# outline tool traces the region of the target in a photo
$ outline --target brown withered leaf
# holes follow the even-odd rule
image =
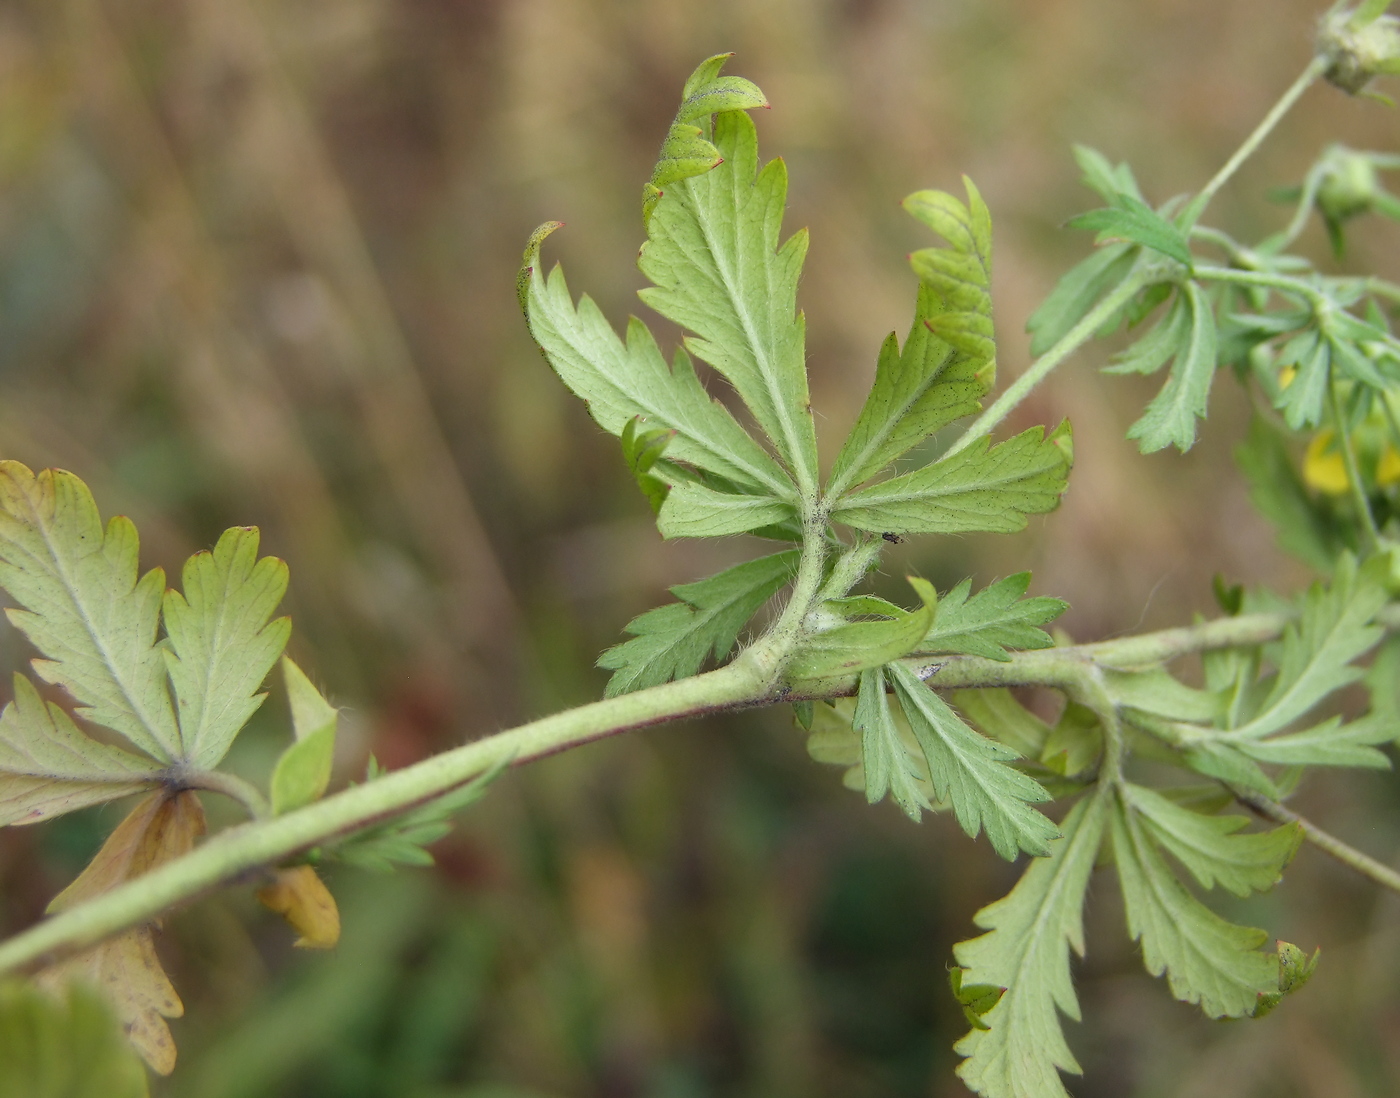
[[[156,954],[150,924],[126,932],[45,970],[37,978],[48,987],[63,987],[77,980],[97,986],[107,995],[132,1044],[156,1073],[169,1074],[175,1064],[176,1048],[165,1019],[183,1015],[183,1007]],[[112,833],[82,874],[50,903],[48,910],[55,913],[80,904],[189,851],[205,830],[204,810],[195,792],[159,790],[141,801]]]
[[[276,870],[274,883],[259,890],[256,895],[262,904],[283,917],[301,936],[293,943],[296,947],[312,949],[331,949],[337,944],[340,934],[340,918],[334,898],[311,866],[302,865]]]

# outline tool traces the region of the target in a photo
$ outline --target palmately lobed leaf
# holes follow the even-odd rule
[[[653,211],[638,262],[641,270],[655,285],[639,292],[647,304],[691,333],[685,346],[721,373],[733,385],[804,492],[816,489],[817,455],[805,364],[804,321],[796,306],[796,287],[808,244],[805,229],[779,243],[787,187],[786,166],[777,158],[760,169],[755,127],[746,112],[734,110],[717,114],[712,138],[724,162],[715,169],[672,185]]]
[[[182,743],[181,756],[200,768],[212,768],[224,757],[232,741],[267,696],[258,690],[285,648],[292,627],[288,617],[269,620],[287,591],[288,567],[279,558],[258,558],[259,534],[255,528],[231,528],[222,535],[212,552],[195,553],[185,564],[182,576],[183,591],[166,591],[163,604],[163,619],[170,646],[164,652],[177,705]]]
[[[0,462],[0,583],[21,607],[7,611],[10,620],[47,657],[33,661],[36,672],[47,681],[66,688],[80,704],[79,715],[117,732],[156,760],[167,763],[182,757],[182,742],[167,687],[165,663],[155,644],[164,584],[164,572],[155,568],[138,579],[139,540],[134,525],[122,516],[113,517],[104,530],[92,494],[78,477],[62,470],[45,470],[37,475],[17,461]]]

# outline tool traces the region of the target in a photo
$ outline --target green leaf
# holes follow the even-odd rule
[[[677,432],[668,447],[668,458],[714,473],[751,492],[792,496],[791,481],[772,458],[702,386],[687,355],[679,350],[669,368],[649,330],[637,318],[630,318],[624,345],[594,302],[585,294],[575,308],[562,271],[557,266],[547,281],[537,273],[530,277],[528,311],[531,333],[565,386],[586,402],[592,416],[604,430],[620,437],[627,424],[639,416],[651,430],[673,430]]]
[[[1104,670],[1104,684],[1117,705],[1126,706],[1172,720],[1195,722],[1213,722],[1223,714],[1223,700],[1212,692],[1191,688],[1182,683],[1162,667],[1158,665],[1134,671]]]
[[[1178,261],[1189,269],[1192,264],[1192,257],[1187,239],[1181,229],[1163,217],[1135,195],[1120,193],[1112,199],[1112,206],[1078,215],[1067,223],[1070,228],[1098,231],[1098,243],[1124,239],[1151,249]]]
[[[684,345],[728,378],[805,492],[817,484],[816,446],[804,358],[804,320],[796,309],[796,288],[808,242],[804,230],[778,245],[788,180],[782,160],[772,160],[759,171],[756,132],[750,117],[741,111],[729,111],[716,116],[713,140],[724,162],[715,170],[675,183],[654,210],[638,265],[655,286],[639,292],[645,303],[693,334]]]
[[[1278,990],[1261,995],[1253,1014],[1253,1018],[1262,1018],[1272,1011],[1288,995],[1299,990],[1308,982],[1320,959],[1320,948],[1315,950],[1311,957],[1293,943],[1277,940],[1277,955],[1279,971]]]
[[[676,430],[663,428],[648,431],[639,427],[643,420],[638,416],[629,421],[624,427],[620,439],[625,461],[637,484],[652,507],[654,513],[658,513],[670,489],[669,483],[651,472],[676,434]]]
[[[223,533],[213,551],[196,553],[185,564],[182,576],[183,592],[166,591],[163,602],[163,619],[170,646],[163,652],[177,704],[184,757],[200,768],[212,768],[226,755],[231,742],[267,695],[256,692],[285,647],[292,627],[288,617],[269,620],[287,590],[288,568],[279,558],[258,558],[259,534],[255,528],[234,528]]]
[[[145,1098],[149,1094],[145,1068],[128,1043],[116,1018],[96,990],[77,983],[68,987],[62,996],[52,995],[28,983],[9,982],[0,986],[0,1098]]]
[[[670,184],[708,172],[723,162],[719,150],[705,138],[706,128],[694,125],[696,121],[706,122],[711,114],[727,111],[739,111],[770,106],[767,99],[756,85],[742,78],[720,76],[720,71],[733,53],[726,53],[711,57],[699,65],[685,84],[682,104],[664,141],[652,176],[643,191],[643,220],[649,224],[654,209]]]
[[[949,970],[949,983],[955,998],[962,1006],[965,1018],[974,1029],[986,1030],[990,1028],[982,1019],[1000,1000],[1007,989],[990,985],[964,983],[962,978],[965,970],[955,967]]]
[[[78,715],[117,732],[158,761],[169,763],[182,756],[182,744],[167,686],[165,662],[155,644],[165,573],[155,568],[138,580],[139,535],[126,517],[112,517],[104,532],[93,496],[78,477],[60,470],[46,470],[36,475],[17,461],[0,462],[0,583],[21,607],[5,611],[11,621],[47,658],[32,661],[36,672],[47,681],[66,688],[80,704]]]
[[[872,476],[909,449],[955,419],[975,413],[995,374],[995,346],[991,321],[991,215],[970,179],[964,179],[968,204],[936,190],[922,190],[904,199],[904,208],[947,241],[951,248],[924,248],[909,257],[920,283],[912,328],[901,351],[893,335],[886,339],[875,369],[875,382],[832,470],[829,491],[834,496]]]
[[[983,437],[952,456],[845,496],[832,511],[832,520],[870,531],[899,533],[1012,532],[1025,528],[1027,516],[1055,509],[1065,488],[1072,455],[1068,425],[1064,423],[1046,439],[1043,428],[1034,427],[989,449],[989,441]]]
[[[973,721],[984,734],[1005,744],[1023,758],[1039,759],[1051,729],[1044,721],[1020,704],[1008,688],[959,690],[952,693],[952,701],[963,714]]]
[[[633,620],[625,629],[635,638],[606,650],[597,665],[616,672],[607,685],[606,696],[611,697],[695,674],[707,658],[723,659],[731,650],[742,628],[758,609],[788,581],[796,565],[797,553],[789,551],[746,562],[703,580],[670,588],[681,601],[654,609]]]
[[[1252,1012],[1261,993],[1272,991],[1276,985],[1276,972],[1272,959],[1257,949],[1268,938],[1264,931],[1229,923],[1201,904],[1172,873],[1139,814],[1130,804],[1116,797],[1112,825],[1113,850],[1124,897],[1129,934],[1142,944],[1145,966],[1154,977],[1166,973],[1172,993],[1183,1002],[1198,1003],[1209,1017],[1243,1017]]]
[[[93,804],[105,802],[154,787],[160,781],[162,768],[154,761],[112,745],[100,743],[85,735],[59,706],[44,701],[26,677],[14,675],[14,698],[0,713],[0,826],[36,822]]]
[[[1328,382],[1330,377],[1330,343],[1320,335],[1316,328],[1310,328],[1289,341],[1279,354],[1277,362],[1280,368],[1293,366],[1296,371],[1290,384],[1281,390],[1276,406],[1282,411],[1288,427],[1294,430],[1317,427],[1322,423]]]
[[[1107,202],[1113,203],[1119,195],[1128,195],[1140,199],[1141,195],[1131,169],[1126,162],[1113,166],[1103,154],[1088,146],[1074,145],[1072,152],[1083,174],[1081,180],[1086,186],[1097,193]]]
[[[1039,761],[1055,773],[1068,778],[1087,773],[1098,760],[1103,751],[1104,731],[1098,716],[1092,709],[1074,702],[1068,702],[1060,718],[1051,730],[1041,750]]]
[[[1029,319],[1026,326],[1032,337],[1030,348],[1031,356],[1040,356],[1056,344],[1078,324],[1101,297],[1128,277],[1137,261],[1138,252],[1131,244],[1116,244],[1099,249],[1062,276],[1055,288]]]
[[[1306,595],[1300,619],[1285,630],[1277,678],[1257,713],[1227,736],[1232,741],[1257,740],[1284,729],[1332,693],[1362,677],[1363,671],[1351,662],[1371,649],[1383,635],[1383,629],[1370,623],[1387,598],[1388,565],[1385,557],[1375,557],[1358,569],[1353,557],[1345,553],[1338,561],[1331,586],[1315,583]]]
[[[772,498],[719,492],[699,484],[678,482],[671,487],[658,515],[658,528],[664,538],[729,536],[759,529],[793,519],[796,513],[791,504]]]
[[[1279,791],[1272,781],[1255,762],[1231,744],[1208,740],[1188,746],[1182,753],[1183,760],[1189,768],[1200,774],[1251,790],[1272,799],[1278,799]]]
[[[1161,318],[1148,333],[1125,350],[1115,355],[1111,365],[1103,369],[1106,374],[1152,374],[1173,357],[1181,358],[1188,354],[1192,331],[1192,305],[1189,297],[1179,293]]]
[[[924,791],[925,777],[922,764],[909,749],[891,711],[886,688],[886,676],[883,668],[875,667],[861,671],[853,728],[861,734],[861,755],[868,803],[875,804],[888,794],[913,821],[918,822],[923,810],[931,808]]]
[[[1145,413],[1130,429],[1127,437],[1138,439],[1142,453],[1150,453],[1174,444],[1183,453],[1195,443],[1195,419],[1205,416],[1211,386],[1216,368],[1217,340],[1214,314],[1210,304],[1196,282],[1186,282],[1183,291],[1189,304],[1190,324],[1189,336],[1175,348],[1175,358],[1167,383],[1149,405]]]
[[[270,785],[272,809],[276,816],[314,802],[324,794],[330,780],[338,718],[338,710],[329,704],[298,666],[289,657],[283,657],[282,665],[292,713],[295,742],[282,753],[274,769]]]
[[[913,326],[901,350],[893,333],[884,341],[877,364],[876,378],[859,417],[836,460],[829,484],[829,494],[837,495],[866,480],[943,426],[980,409],[980,399],[988,390],[988,379],[981,363],[967,355],[955,354],[948,344],[933,334],[924,322],[943,306],[930,286],[921,283]]]
[[[899,611],[898,616],[889,620],[850,622],[805,638],[790,660],[787,669],[788,681],[794,682],[852,675],[897,659],[914,649],[933,621],[937,596],[932,586],[922,579],[910,577],[909,582],[922,599],[921,609],[911,612]]]
[[[1082,912],[1087,884],[1096,860],[1105,825],[1106,796],[1100,792],[1077,802],[1062,824],[1062,837],[1051,841],[1049,856],[1032,861],[1010,894],[977,912],[975,923],[989,932],[955,947],[956,961],[967,970],[961,982],[1007,988],[999,1003],[981,1017],[987,1030],[973,1029],[954,1046],[965,1059],[957,1071],[968,1087],[985,1098],[1069,1098],[1056,1069],[1078,1074],[1081,1069],[1065,1041],[1056,1010],[1076,1020],[1081,1016],[1070,973],[1069,950],[1084,955]]]
[[[1256,416],[1252,421],[1245,441],[1235,449],[1234,456],[1249,485],[1250,498],[1254,505],[1274,526],[1280,546],[1321,574],[1330,573],[1335,560],[1344,548],[1329,517],[1308,494],[1304,487],[1283,436],[1262,417]]]
[[[391,872],[396,864],[423,867],[434,865],[433,856],[424,848],[440,840],[451,832],[453,816],[482,797],[491,785],[513,763],[514,755],[507,755],[471,781],[411,812],[384,823],[359,831],[315,852],[318,859],[335,861],[376,872]],[[382,777],[385,772],[371,755],[366,776],[367,782]]]
[[[1000,661],[1009,661],[1008,649],[1030,650],[1051,647],[1054,640],[1040,627],[1060,616],[1069,606],[1063,600],[1047,597],[1023,598],[1031,580],[1030,572],[1022,572],[991,584],[969,598],[971,579],[965,579],[939,600],[933,626],[919,645],[919,650],[931,653],[963,653]]]
[[[1265,832],[1238,834],[1251,821],[1240,815],[1207,815],[1182,806],[1150,789],[1125,783],[1122,794],[1128,806],[1138,814],[1154,842],[1182,862],[1202,887],[1213,888],[1217,884],[1240,896],[1273,888],[1296,852],[1303,835],[1297,824],[1288,824]]]
[[[1312,728],[1293,733],[1260,740],[1241,740],[1234,745],[1242,752],[1262,762],[1284,765],[1318,765],[1389,769],[1391,765],[1389,758],[1374,746],[1392,741],[1396,734],[1396,725],[1384,716],[1373,715],[1343,724],[1336,716]]]
[[[973,838],[983,829],[997,854],[1011,861],[1021,849],[1032,854],[1045,854],[1059,829],[1027,803],[1050,800],[1042,786],[1005,763],[1017,757],[1012,750],[973,731],[911,668],[896,662],[887,669],[905,715],[925,757],[936,800],[950,803],[961,826]]]

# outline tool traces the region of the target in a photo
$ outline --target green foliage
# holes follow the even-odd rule
[[[960,824],[971,837],[984,829],[995,851],[1004,858],[1013,859],[1020,850],[1035,854],[1047,853],[1049,841],[1059,833],[1052,823],[1028,805],[1049,800],[1049,794],[1031,778],[1004,764],[1016,757],[1013,751],[976,733],[937,694],[930,690],[906,664],[894,662],[887,670],[897,697],[927,765],[935,798],[951,805]]]
[[[0,987],[0,1098],[145,1098],[148,1092],[145,1068],[123,1037],[119,1025],[99,995],[82,984],[70,985],[62,996],[52,996],[32,986],[11,982]]]
[[[1156,830],[1145,825],[1134,787],[1126,786],[1115,802],[1112,818],[1112,849],[1124,898],[1129,934],[1142,943],[1145,966],[1154,976],[1166,972],[1173,995],[1186,1002],[1198,1003],[1209,1017],[1241,1017],[1253,1012],[1259,995],[1274,989],[1274,966],[1258,948],[1268,938],[1264,931],[1228,923],[1200,903],[1175,876],[1163,857]],[[1169,848],[1175,853],[1187,835],[1196,840],[1210,839],[1215,845],[1191,850],[1192,861],[1216,873],[1233,854],[1229,841],[1238,837],[1192,825],[1183,828],[1178,817],[1171,832],[1177,841]],[[1296,834],[1284,845],[1286,861],[1296,843]],[[1275,879],[1282,869],[1282,860],[1272,869]]]
[[[283,656],[282,665],[292,713],[295,742],[282,753],[274,769],[270,783],[271,803],[274,814],[281,814],[312,803],[323,795],[330,781],[338,717],[337,710],[330,706],[298,666],[289,658]]]
[[[832,511],[833,520],[870,532],[914,533],[1015,532],[1025,527],[1028,515],[1043,513],[1058,507],[1073,456],[1069,428],[1066,422],[1046,436],[1042,428],[1032,428],[991,448],[985,439],[927,466],[848,494]]]
[[[72,473],[49,470],[36,475],[15,461],[0,464],[0,582],[18,604],[9,618],[43,654],[32,663],[42,679],[65,688],[78,704],[77,715],[120,735],[142,754],[92,740],[54,702],[44,702],[28,682],[17,677],[15,698],[0,715],[0,821],[30,822],[160,785],[170,769],[197,772],[215,766],[265,696],[257,691],[290,635],[289,619],[269,620],[286,588],[287,572],[281,560],[257,557],[258,533],[249,528],[227,530],[213,550],[192,556],[183,570],[184,593],[164,590],[164,575],[158,568],[137,579],[138,536],[130,521],[118,515],[104,529],[90,492]],[[167,637],[158,642],[157,630],[163,622]]]
[[[332,861],[376,872],[391,872],[397,865],[424,867],[434,865],[434,859],[426,848],[451,833],[453,816],[482,798],[489,787],[511,764],[512,756],[506,756],[485,772],[457,789],[383,823],[362,829],[312,852],[311,861]],[[372,756],[367,766],[365,781],[370,782],[387,773]]]
[[[1080,1011],[1070,975],[1069,950],[1084,955],[1082,905],[1108,817],[1108,797],[1101,793],[1080,799],[1061,825],[1062,837],[1051,841],[1049,856],[1032,861],[1011,894],[976,913],[975,923],[989,932],[955,947],[956,960],[965,970],[961,983],[1007,988],[999,1002],[981,1017],[986,1028],[975,1027],[954,1046],[965,1059],[957,1072],[972,1090],[989,1098],[1068,1098],[1056,1069],[1077,1073],[1081,1070],[1061,1033],[1057,1010],[1077,1020]]]
[[[919,644],[919,651],[930,653],[962,653],[1002,661],[1010,660],[1008,649],[1031,650],[1049,647],[1054,643],[1049,634],[1038,627],[1056,619],[1068,606],[1063,600],[1046,597],[1025,597],[1031,578],[1030,573],[1022,572],[989,585],[971,596],[971,579],[962,581],[939,599],[934,624]]]
[[[741,564],[709,578],[670,589],[681,601],[646,612],[626,626],[634,638],[610,649],[599,658],[599,666],[615,672],[606,688],[609,697],[695,674],[709,657],[724,659],[750,617],[788,581],[796,564],[796,553],[784,552]]]

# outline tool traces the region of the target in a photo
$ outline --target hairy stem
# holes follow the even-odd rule
[[[762,702],[776,696],[776,658],[761,642],[720,670],[574,709],[459,747],[365,784],[354,786],[295,812],[220,831],[194,851],[89,902],[49,918],[0,945],[0,974],[11,972],[93,944],[265,866],[276,864],[330,839],[390,818],[461,786],[506,758],[517,766],[605,736],[683,718]]]
[[[1090,340],[1098,329],[1142,289],[1161,276],[1160,268],[1154,264],[1139,268],[1111,291],[1053,346],[1027,368],[966,430],[949,448],[943,456],[947,457],[957,453],[978,439],[989,434],[1046,377],[1078,348]]]
[[[1327,832],[1306,818],[1279,803],[1248,790],[1230,787],[1236,799],[1263,817],[1280,824],[1296,823],[1307,840],[1344,864],[1392,891],[1400,892],[1400,873],[1358,850]]]
[[[1330,62],[1325,57],[1316,56],[1270,110],[1266,116],[1192,202],[1193,223],[1203,212],[1215,195],[1260,146],[1296,102],[1326,70]]]

